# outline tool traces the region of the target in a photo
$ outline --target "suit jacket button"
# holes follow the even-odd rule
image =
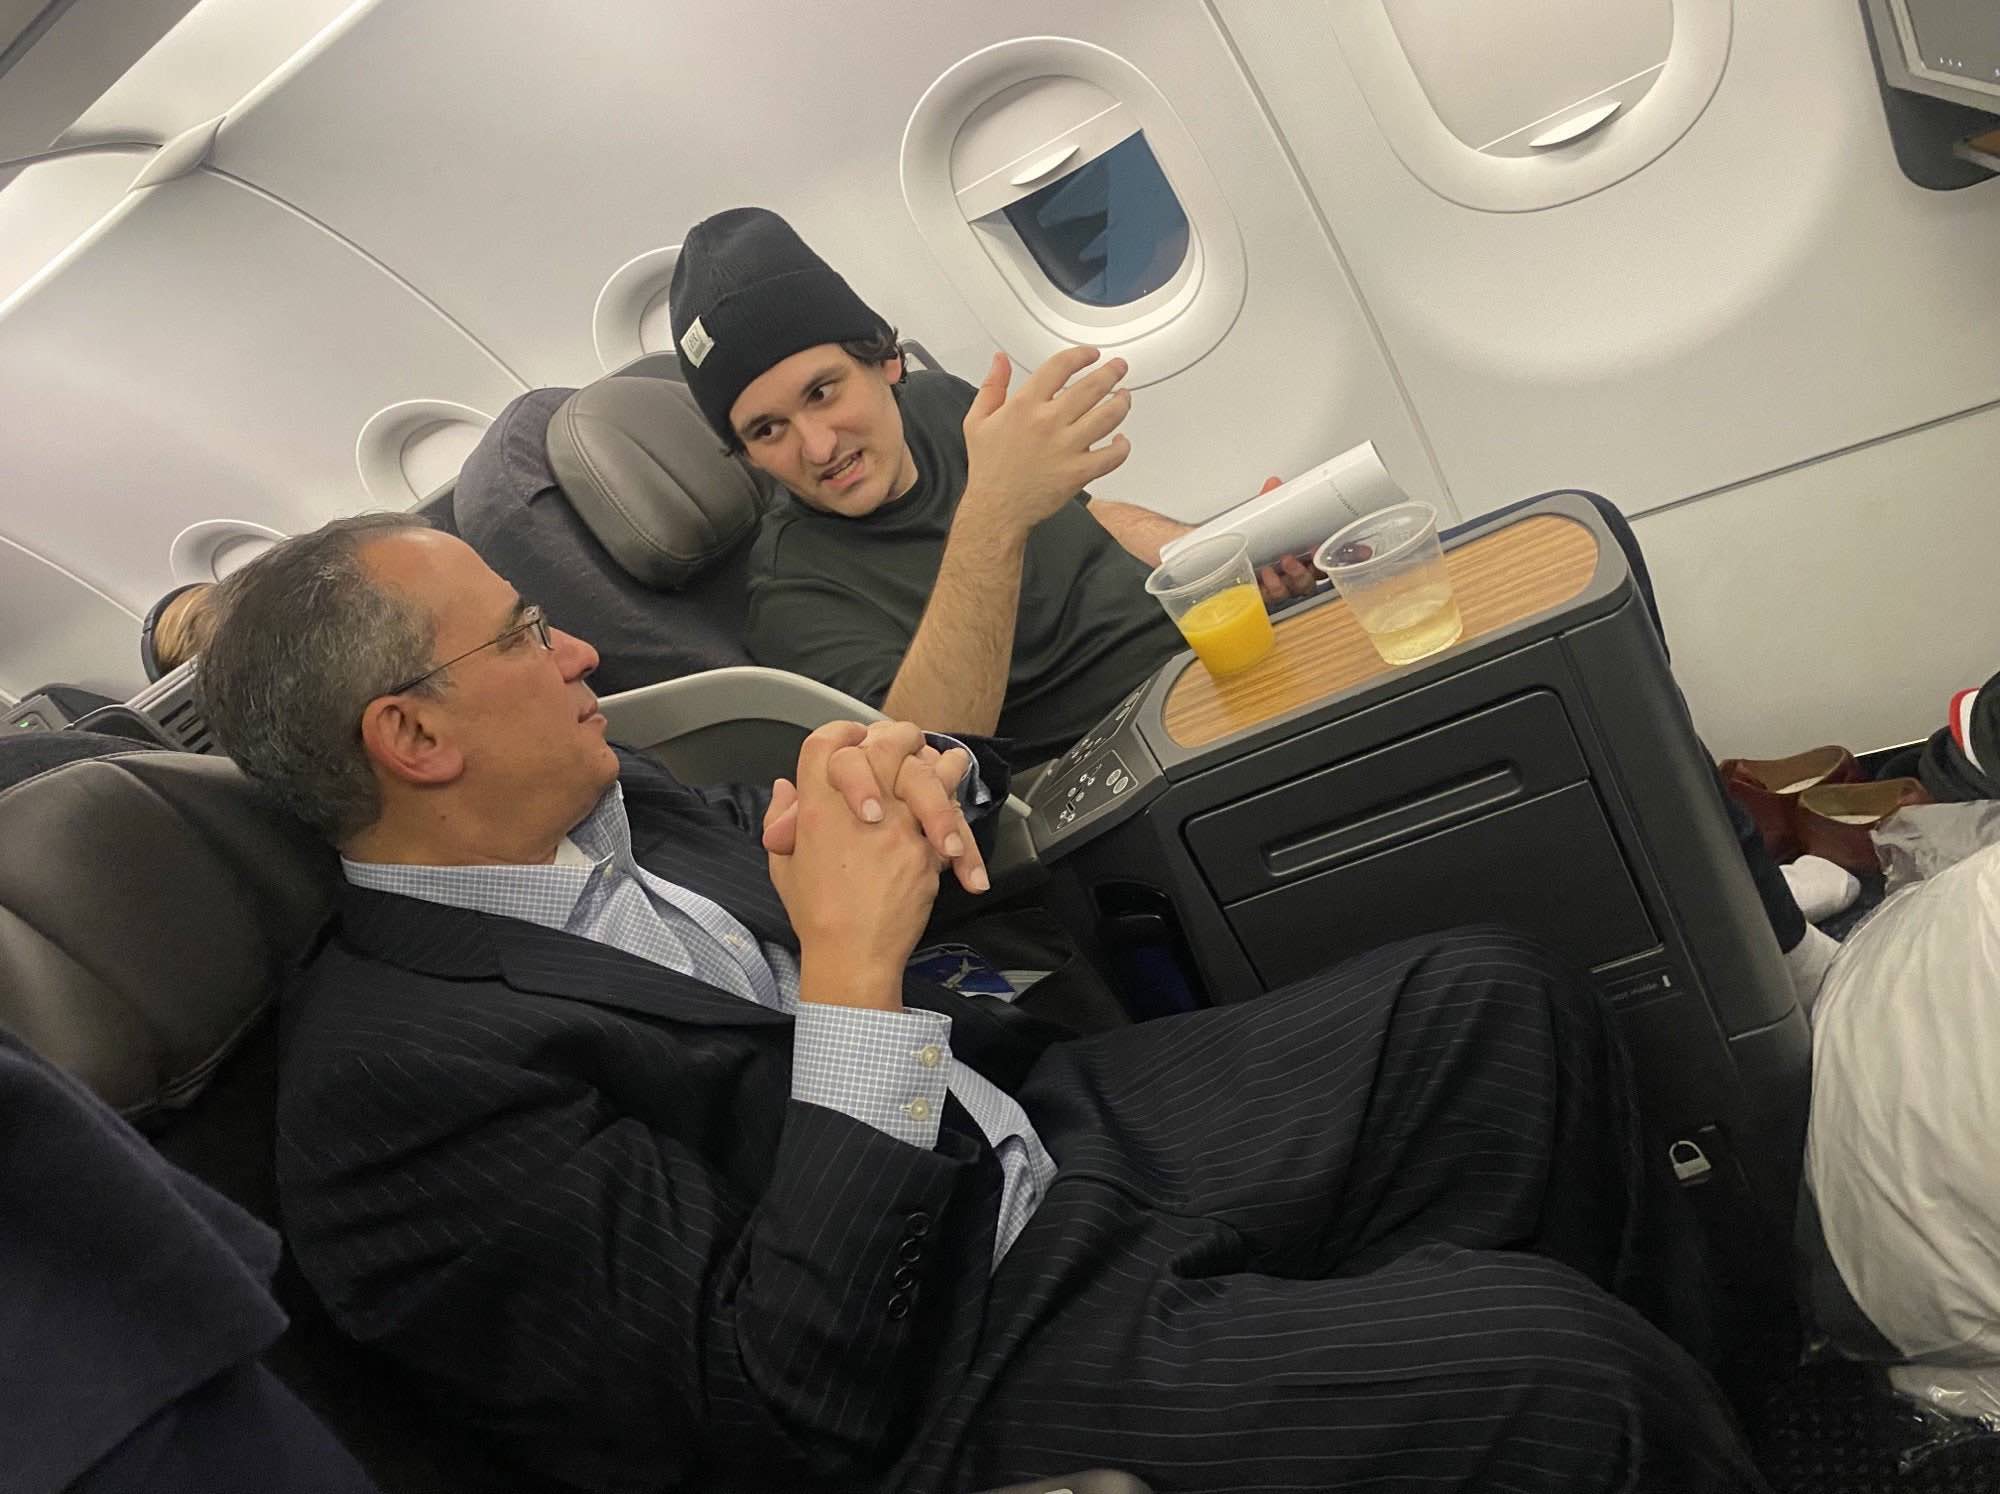
[[[908,1316],[911,1309],[911,1300],[906,1294],[898,1293],[889,1300],[886,1307],[887,1314],[891,1319],[900,1320]]]
[[[916,1273],[913,1266],[906,1264],[897,1267],[892,1274],[892,1281],[898,1288],[906,1288],[912,1285],[916,1279]]]
[[[899,1260],[906,1263],[912,1263],[920,1259],[923,1254],[923,1244],[916,1238],[907,1238],[901,1242],[897,1253]]]
[[[906,1223],[911,1236],[921,1237],[929,1231],[932,1223],[931,1216],[923,1211],[917,1211],[908,1216]]]

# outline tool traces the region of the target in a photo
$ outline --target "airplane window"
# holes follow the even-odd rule
[[[1643,169],[1681,141],[1714,98],[1729,60],[1736,0],[1345,0],[1323,11],[1344,60],[1387,144],[1411,173],[1450,202],[1487,213],[1540,211],[1583,199]],[[1235,0],[1232,24],[1283,40],[1275,9]]]
[[[1145,74],[1117,54],[1071,38],[1022,37],[982,49],[945,70],[918,101],[905,128],[900,168],[905,204],[940,265],[997,342],[1026,367],[1079,342],[1118,348],[1133,388],[1168,377],[1206,355],[1233,326],[1248,283],[1243,238],[1220,183],[1173,106]]]
[[[1628,111],[1651,86],[1664,65],[1675,39],[1672,0],[1383,0],[1393,30],[1437,117],[1468,147],[1493,154],[1530,154],[1532,141],[1567,114],[1612,93]]]
[[[1187,257],[1189,221],[1141,131],[1135,133],[1080,168],[1004,208],[1004,214],[1044,274],[1066,295],[1095,308],[1127,305],[1159,289],[1173,277]]]

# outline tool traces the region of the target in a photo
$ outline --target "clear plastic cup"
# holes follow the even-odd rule
[[[1316,550],[1313,563],[1330,579],[1386,663],[1407,665],[1450,646],[1461,638],[1464,627],[1445,564],[1438,532],[1436,510],[1426,503],[1408,502],[1373,512],[1340,529]]]
[[[1242,534],[1222,533],[1182,547],[1156,568],[1146,581],[1146,590],[1157,598],[1210,673],[1220,678],[1254,666],[1272,649],[1274,633]]]

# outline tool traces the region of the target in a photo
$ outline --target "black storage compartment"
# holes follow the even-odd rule
[[[1187,846],[1265,985],[1280,985],[1397,938],[1472,923],[1502,922],[1540,936],[1585,966],[1603,965],[1657,946],[1658,940],[1589,782],[1588,767],[1554,691],[1532,690],[1338,762],[1186,821]]]
[[[1391,840],[1374,853],[1229,906],[1225,913],[1264,982],[1274,986],[1310,975],[1334,962],[1406,936],[1476,923],[1503,923],[1540,937],[1584,966],[1598,966],[1649,949],[1658,943],[1590,785],[1582,782],[1438,833]]]
[[[1658,635],[1615,543],[1585,500],[1554,494],[1534,508],[1495,519],[1495,530],[1540,511],[1588,526],[1599,539],[1598,575],[1571,602],[1402,670],[1387,670],[1287,708],[1260,714],[1255,680],[1239,688],[1231,710],[1247,724],[1223,735],[1174,738],[1165,713],[1181,664],[1170,664],[1031,795],[1031,833],[1064,890],[1066,917],[1088,950],[1152,992],[1166,984],[1135,960],[1174,957],[1191,1000],[1244,1001],[1399,938],[1470,924],[1506,924],[1535,935],[1594,974],[1630,1050],[1661,1163],[1698,1153],[1710,1161],[1697,1186],[1711,1202],[1728,1194],[1729,1229],[1749,1262],[1782,1261],[1789,1244],[1809,1088],[1810,1035],[1726,815],[1714,772],[1674,683]]]
[[[1388,743],[1186,821],[1187,844],[1217,898],[1225,904],[1272,889],[1300,876],[1336,867],[1586,780],[1589,772],[1555,693],[1537,689]]]

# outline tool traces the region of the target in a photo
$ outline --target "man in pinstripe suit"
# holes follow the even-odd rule
[[[699,791],[604,743],[587,644],[552,629],[458,540],[379,516],[289,540],[229,581],[202,675],[208,716],[234,757],[340,846],[348,884],[329,933],[285,1003],[278,1160],[284,1220],[296,1258],[345,1331],[399,1358],[447,1410],[493,1432],[527,1465],[589,1490],[953,1490],[1098,1463],[1129,1468],[1163,1490],[1729,1490],[1762,1488],[1712,1385],[1684,1353],[1604,1288],[1629,1284],[1631,1245],[1647,1226],[1628,1088],[1596,1005],[1544,951],[1497,930],[1410,940],[1263,1000],[1072,1040],[1003,1003],[932,988],[904,972],[949,859],[970,886],[982,875],[958,807],[1004,791],[998,762],[898,728],[826,728],[806,744],[795,785]]]

